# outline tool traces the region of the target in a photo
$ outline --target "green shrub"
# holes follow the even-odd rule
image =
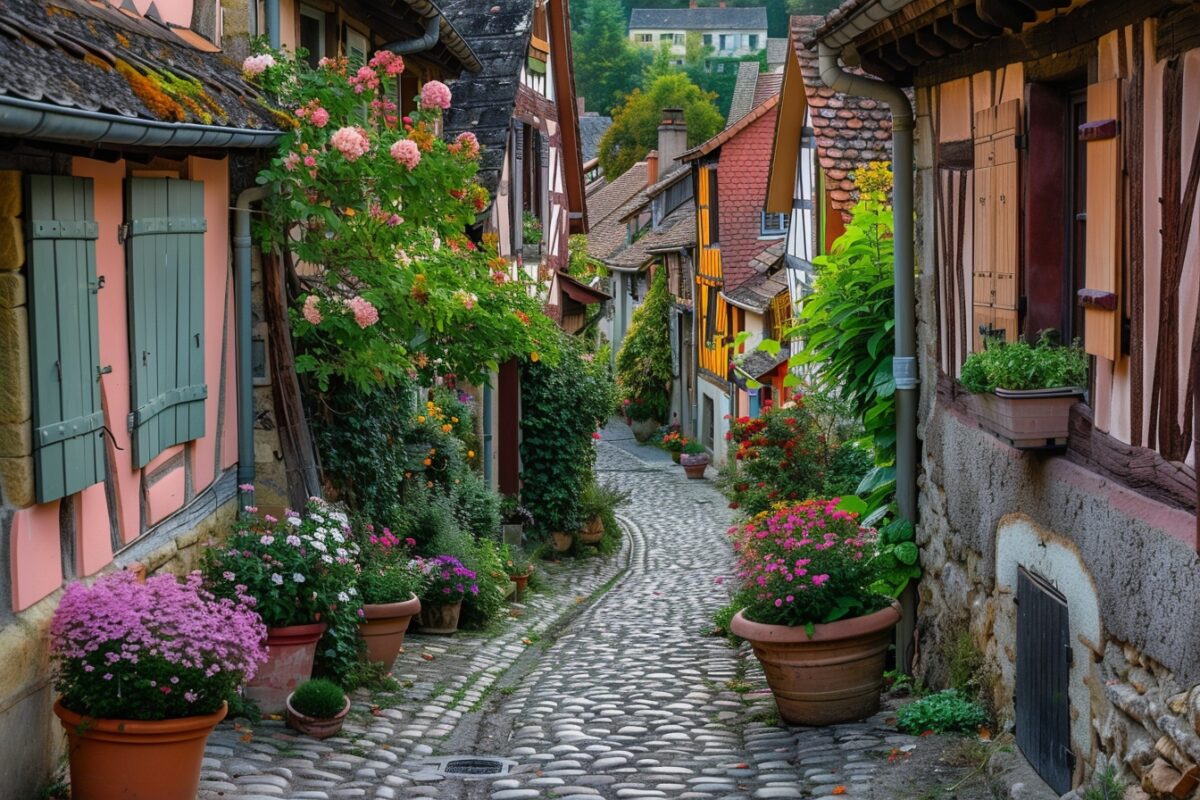
[[[971,353],[963,364],[960,381],[970,392],[991,392],[998,388],[1013,390],[1022,390],[1085,386],[1087,382],[1087,356],[1079,346],[1066,347],[1055,345],[1045,336],[1033,347],[1022,339],[1013,343],[989,342],[982,351]]]
[[[476,472],[466,471],[460,477],[453,490],[455,505],[455,518],[460,527],[476,536],[481,538],[498,536],[501,524],[500,497]]]
[[[427,552],[431,555],[449,555],[458,559],[463,566],[475,573],[478,593],[465,593],[460,619],[460,627],[467,629],[483,629],[501,616],[504,606],[504,592],[508,582],[508,575],[496,544],[488,539],[476,540],[462,529],[454,528],[442,532],[428,543]]]
[[[669,415],[672,377],[672,350],[670,334],[670,318],[673,303],[667,284],[667,269],[660,269],[655,272],[643,303],[633,313],[628,332],[617,355],[617,383],[624,398],[630,401],[626,413],[632,420],[652,420],[665,421]]]
[[[344,709],[346,698],[341,688],[329,680],[317,678],[305,682],[298,687],[291,697],[291,705],[294,710],[306,716],[323,719],[333,718]]]
[[[982,707],[957,690],[949,689],[927,696],[899,709],[897,716],[897,726],[902,732],[917,736],[929,730],[936,733],[958,732],[974,733],[987,722],[987,715]]]

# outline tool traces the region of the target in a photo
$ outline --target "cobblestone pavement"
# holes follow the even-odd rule
[[[632,492],[631,502],[619,511],[627,533],[620,556],[568,564],[548,576],[556,591],[530,600],[523,617],[496,636],[412,637],[392,673],[411,686],[392,698],[357,697],[343,735],[320,742],[291,735],[279,721],[265,721],[252,730],[226,723],[210,738],[200,799],[235,798],[239,800],[438,797],[500,800],[634,798],[712,798],[871,797],[871,777],[891,748],[909,748],[915,740],[885,726],[882,714],[863,723],[822,729],[781,727],[755,659],[704,633],[727,595],[716,579],[729,573],[733,558],[725,538],[730,512],[709,482],[689,481],[662,451],[636,447],[624,426],[610,426],[600,446],[598,476]],[[512,759],[511,769],[498,778],[474,781],[444,776],[427,765],[431,756],[466,752]]]

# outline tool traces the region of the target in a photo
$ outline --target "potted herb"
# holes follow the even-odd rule
[[[311,679],[302,684],[286,698],[286,720],[287,726],[313,738],[322,739],[335,735],[341,730],[346,716],[350,709],[350,700],[339,686],[326,679]]]
[[[516,497],[507,496],[502,500],[500,508],[504,541],[510,545],[518,546],[523,542],[524,528],[533,526],[535,521],[533,515],[528,509],[521,505]]]
[[[972,395],[972,410],[979,425],[1017,449],[1032,449],[1065,445],[1068,436],[1070,408],[1084,392],[1087,376],[1087,356],[1079,346],[1057,346],[1044,335],[1035,346],[1021,340],[1011,343],[991,341],[981,351],[970,354],[964,362],[959,380]]]
[[[361,572],[357,580],[363,613],[358,625],[359,634],[366,642],[368,660],[381,663],[390,668],[402,648],[405,634],[411,621],[421,610],[419,595],[426,583],[421,563],[411,555],[411,548],[417,543],[411,538],[402,541],[386,527],[379,534],[369,525],[360,552]]]
[[[236,521],[234,530],[224,546],[210,549],[204,553],[203,568],[206,582],[216,596],[233,599],[242,593],[256,599],[256,608],[268,629],[269,660],[246,688],[246,694],[266,713],[282,713],[287,697],[301,682],[310,678],[317,645],[339,608],[357,607],[357,549],[345,513],[314,497],[303,514],[288,510],[281,520],[269,515],[259,516],[251,506]]]
[[[444,554],[424,562],[423,569],[426,580],[418,621],[422,632],[431,634],[450,635],[457,631],[463,598],[469,593],[475,595],[479,593],[475,572],[465,567],[455,556]]]
[[[683,445],[680,460],[688,479],[703,479],[710,460],[708,454],[700,443],[691,439]]]
[[[90,587],[76,583],[67,587],[51,622],[51,651],[57,667],[56,688],[61,695],[53,707],[67,734],[73,798],[129,798],[133,800],[192,800],[197,794],[206,738],[227,713],[226,699],[266,661],[266,630],[254,608],[254,599],[242,594],[229,601],[219,600],[203,588],[198,572],[181,581],[171,575],[154,576],[141,583],[128,571],[102,577]]]
[[[505,545],[501,552],[501,556],[503,560],[510,580],[515,585],[515,598],[519,601],[527,587],[529,578],[534,570],[534,566],[526,554],[518,548]]]
[[[686,437],[682,436],[678,430],[673,430],[664,435],[661,442],[661,447],[671,454],[672,459],[676,464],[680,463],[680,457],[684,447],[689,441]]]
[[[605,519],[611,517],[615,508],[626,501],[630,495],[613,487],[599,483],[593,479],[585,487],[580,496],[580,518],[585,521],[579,537],[584,544],[598,544],[605,534]]]
[[[866,718],[878,710],[887,650],[900,615],[898,604],[875,589],[879,568],[875,561],[876,531],[860,526],[855,515],[837,507],[837,500],[811,500],[759,515],[730,531],[738,557],[738,573],[742,586],[735,600],[744,607],[731,620],[729,631],[750,642],[762,666],[782,718],[790,724],[821,726]]]

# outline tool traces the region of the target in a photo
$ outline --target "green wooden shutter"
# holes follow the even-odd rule
[[[127,181],[128,242],[127,247],[133,406],[130,423],[136,466],[142,467],[167,447],[204,436],[204,404],[207,393],[204,376],[204,230],[203,183],[163,178],[132,178]]]
[[[87,178],[33,175],[28,178],[26,228],[30,309],[35,478],[36,499],[39,504],[67,496],[103,480],[105,455],[102,439],[104,420],[100,399],[97,307],[96,242],[98,230],[93,211],[93,181]]]

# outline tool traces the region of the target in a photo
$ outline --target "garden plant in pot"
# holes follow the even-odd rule
[[[972,393],[972,409],[980,426],[1019,450],[1065,445],[1069,429],[1069,409],[1084,393],[1087,380],[1087,356],[1078,345],[1068,347],[1056,345],[1049,336],[1044,335],[1035,346],[1021,340],[1011,343],[987,341],[983,350],[969,355],[963,365],[959,382]]]
[[[603,539],[605,532],[605,519],[620,505],[628,500],[629,495],[611,486],[598,482],[593,478],[585,486],[580,496],[579,507],[579,516],[583,523],[579,536],[580,542],[590,545],[596,545]]]
[[[689,479],[703,479],[707,467],[710,462],[709,456],[701,444],[693,440],[688,442],[683,446],[680,458],[680,463]]]
[[[53,708],[67,732],[73,800],[193,800],[197,794],[206,738],[227,713],[226,699],[266,661],[265,628],[254,608],[254,599],[243,594],[231,599],[217,599],[202,587],[199,573],[180,580],[171,575],[157,575],[140,584],[131,572],[119,572],[100,579],[90,587],[74,583],[67,588],[51,621],[51,651],[57,665],[56,686],[61,695]]]
[[[314,497],[303,514],[288,511],[281,520],[268,515],[259,516],[251,506],[236,521],[234,531],[225,544],[205,551],[203,566],[206,582],[216,596],[235,599],[241,593],[255,598],[257,609],[268,629],[269,661],[246,687],[246,694],[265,713],[283,713],[287,696],[312,675],[317,646],[331,621],[349,615],[349,637],[354,637],[354,611],[359,607],[355,582],[358,573],[357,548],[345,513]]]
[[[678,430],[672,430],[664,435],[661,442],[661,447],[669,453],[676,464],[680,463],[680,458],[684,447],[689,441],[686,437],[682,436]]]
[[[359,595],[363,604],[357,631],[366,643],[368,660],[382,663],[390,670],[402,647],[405,633],[412,619],[421,612],[420,596],[426,580],[421,561],[412,556],[411,549],[417,543],[412,539],[401,540],[386,527],[380,532],[368,525],[360,549],[361,572],[358,578]]]
[[[519,547],[523,542],[525,528],[532,528],[535,522],[533,514],[519,502],[517,498],[512,496],[503,498],[500,508],[502,523],[503,542],[509,545]]]
[[[478,594],[479,588],[476,578],[476,573],[464,566],[458,558],[452,555],[444,554],[425,561],[423,567],[426,579],[418,625],[423,633],[449,635],[457,631],[464,597],[468,594]]]
[[[286,720],[289,727],[313,738],[322,739],[335,735],[341,730],[346,716],[350,709],[350,701],[341,688],[331,681],[319,678],[306,681],[287,697],[286,704]]]
[[[733,617],[729,630],[751,643],[773,693],[782,719],[791,724],[820,726],[863,719],[878,710],[886,656],[900,612],[898,604],[879,590],[880,565],[876,559],[877,533],[859,525],[856,515],[838,508],[837,500],[810,500],[794,505],[782,505],[730,530],[737,556],[740,587],[734,602],[743,608]]]
[[[515,586],[515,600],[520,601],[527,586],[530,577],[534,570],[534,565],[526,554],[519,548],[504,545],[501,554],[509,579]]]

